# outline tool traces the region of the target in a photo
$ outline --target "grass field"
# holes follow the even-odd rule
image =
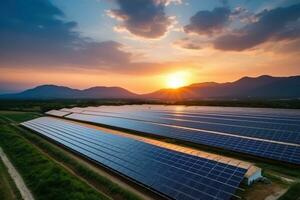
[[[17,138],[22,139],[26,148],[32,149],[36,146],[45,152],[54,159],[71,168],[75,173],[91,183],[100,191],[114,199],[127,199],[136,200],[140,198],[134,194],[120,187],[104,177],[103,177],[81,164],[64,153],[60,148],[37,135],[17,126],[17,123],[29,119],[40,116],[40,114],[32,112],[22,112],[0,111],[0,124],[1,128],[0,141],[0,145],[8,148],[6,144],[7,140],[11,144],[16,144]],[[300,196],[300,170],[297,168],[274,162],[265,162],[260,159],[256,159],[251,157],[229,153],[218,150],[209,149],[210,152],[221,154],[256,163],[259,167],[263,168],[264,177],[265,176],[272,181],[271,185],[267,185],[262,183],[257,183],[249,187],[244,187],[245,191],[238,194],[244,199],[262,199],[263,195],[267,195],[267,192],[279,190],[288,189],[280,198],[280,200],[298,200]],[[19,159],[23,159],[20,155],[14,156],[8,153],[10,157],[12,157],[18,169]],[[164,141],[178,144],[177,141],[163,139]],[[36,160],[32,158],[25,157],[33,162],[44,162]],[[49,182],[44,183],[47,187],[51,187],[53,183]],[[192,147],[202,150],[201,146],[192,146]],[[293,182],[286,181],[285,178],[293,180]],[[3,130],[7,130],[6,134],[2,134]],[[29,180],[29,185],[35,182]],[[51,170],[46,170],[50,173],[54,172]],[[73,179],[72,178],[71,182],[79,180]],[[23,174],[23,169],[19,170]],[[33,191],[34,195],[36,193],[34,189]],[[21,132],[22,137],[19,136]],[[17,152],[20,150],[16,148]],[[183,145],[187,145],[185,142]]]
[[[5,118],[11,120],[11,122],[19,123],[22,122],[35,118],[41,116],[41,114],[34,112],[30,112],[14,111],[0,111],[0,115]]]

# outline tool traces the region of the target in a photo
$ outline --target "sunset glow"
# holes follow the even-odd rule
[[[186,85],[187,83],[187,73],[183,72],[177,72],[172,74],[171,74],[167,76],[166,81],[167,88],[171,88],[175,89]]]

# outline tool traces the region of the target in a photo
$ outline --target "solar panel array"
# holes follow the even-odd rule
[[[195,200],[203,199],[207,200],[226,199],[230,199],[242,180],[247,170],[243,168],[196,156],[170,150],[129,138],[107,133],[64,120],[47,117],[43,117],[22,123],[22,125],[33,130],[46,137],[51,139],[80,154],[116,172],[152,189],[153,190],[169,198],[180,200]]]
[[[299,111],[286,111],[277,109],[254,109],[254,111],[249,109],[233,109],[233,110],[218,108],[196,107],[155,106],[148,107],[146,106],[102,106],[100,107],[93,107],[69,109],[63,109],[74,113],[66,116],[68,118],[107,125],[141,132],[165,137],[178,139],[186,141],[245,153],[266,158],[283,161],[295,164],[300,164],[300,115]]]

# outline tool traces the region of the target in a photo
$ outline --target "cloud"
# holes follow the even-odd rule
[[[105,70],[118,73],[137,73],[150,72],[152,68],[154,74],[163,65],[159,63],[137,62],[133,62],[135,55],[126,51],[123,44],[113,41],[96,42],[89,38],[83,37],[73,29],[77,27],[77,23],[73,21],[66,21],[64,17],[64,13],[49,1],[45,0],[13,0],[15,1],[7,0],[1,2],[0,11],[0,67],[20,68],[24,67],[37,68],[70,69]]]
[[[109,10],[108,15],[121,21],[122,21],[118,28],[119,29],[125,29],[134,35],[139,36],[145,38],[158,38],[164,36],[172,25],[174,20],[170,17],[166,16],[165,12],[165,8],[169,3],[174,2],[180,3],[180,1],[160,0],[115,0],[118,4],[120,8],[118,9]]]
[[[179,47],[181,48],[193,50],[197,50],[202,49],[202,46],[198,43],[200,42],[196,42],[187,37],[177,40],[173,43],[174,45]]]
[[[296,4],[291,6],[282,8],[282,7],[277,8],[270,10],[266,10],[256,15],[257,20],[250,23],[246,25],[242,28],[234,31],[230,33],[225,34],[217,38],[214,42],[214,46],[216,49],[227,50],[240,51],[245,50],[251,48],[268,41],[273,40],[279,41],[282,40],[289,40],[294,39],[300,37],[300,31],[299,29],[300,25],[299,21],[300,15],[300,4]]]
[[[190,18],[190,24],[189,24],[184,27],[184,31],[187,33],[195,33],[201,35],[210,35],[222,31],[226,24],[229,20],[229,17],[231,12],[229,8],[227,7],[219,7],[215,8],[211,11],[206,10],[198,11],[195,15]]]
[[[290,41],[285,41],[275,46],[275,47],[270,45],[269,49],[268,50],[268,46],[265,51],[267,51],[275,53],[278,55],[283,55],[292,57],[293,56],[298,58],[299,56],[300,58],[300,37],[299,39]]]

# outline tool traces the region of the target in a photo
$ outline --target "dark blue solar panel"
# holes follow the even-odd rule
[[[258,127],[257,124],[245,123],[235,123],[232,121],[218,122],[214,120],[210,121],[194,120],[186,120],[175,117],[177,116],[172,116],[167,118],[157,114],[149,113],[142,113],[144,114],[134,112],[126,113],[105,113],[97,112],[85,111],[82,113],[87,114],[109,116],[122,117],[132,119],[142,120],[179,126],[207,130],[220,132],[232,134],[265,139],[283,142],[287,142],[296,144],[300,144],[300,126],[293,126],[297,130],[291,131],[276,127],[268,126],[270,127]]]
[[[295,145],[269,141],[264,140],[260,140],[256,138],[247,138],[236,135],[232,135],[216,134],[216,133],[204,130],[200,131],[159,124],[121,118],[80,114],[72,114],[68,116],[68,118],[91,122],[108,125],[151,134],[156,135],[188,141],[195,143],[202,144],[210,146],[219,147],[235,151],[240,152],[246,153],[258,156],[287,162],[296,164],[300,164],[300,146],[296,144]]]
[[[149,187],[158,192],[171,198],[180,200],[185,199],[189,200],[204,199],[230,199],[246,173],[246,169],[195,156],[182,153],[159,147],[139,141],[117,135],[107,133],[94,129],[89,128],[73,123],[57,119],[47,117],[43,117],[22,123],[23,125],[95,161],[115,171]]]
[[[246,126],[263,128],[281,130],[298,131],[299,133],[300,127],[299,122],[285,120],[269,119],[266,120],[265,118],[261,119],[262,118],[247,118],[235,116],[213,115],[202,113],[195,115],[183,113],[156,113],[154,114],[161,117],[165,117],[186,120],[198,121],[207,122],[212,122],[229,124]]]
[[[232,117],[238,116],[239,117],[243,117],[251,119],[251,118],[256,119],[266,119],[285,120],[292,120],[299,121],[300,114],[297,112],[288,113],[284,112],[278,112],[278,109],[274,109],[266,111],[267,110],[263,110],[259,111],[252,108],[245,109],[245,108],[239,110],[234,112],[232,112],[221,110],[207,111],[209,110],[197,110],[197,107],[195,110],[191,109],[182,109],[178,111],[179,110],[169,109],[163,110],[159,109],[149,110],[158,113],[172,113],[183,114],[200,115],[198,114],[214,115]],[[230,108],[228,109],[232,109],[234,108]]]
[[[244,120],[251,121],[262,122],[277,123],[291,125],[299,124],[300,120],[299,117],[285,117],[283,116],[279,117],[269,116],[249,115],[242,115],[238,113],[234,114],[220,113],[210,113],[204,112],[198,113],[178,112],[155,112],[153,113],[171,115],[177,114],[180,115],[185,115],[193,117],[203,116],[210,117],[216,117],[227,118],[237,120]]]

